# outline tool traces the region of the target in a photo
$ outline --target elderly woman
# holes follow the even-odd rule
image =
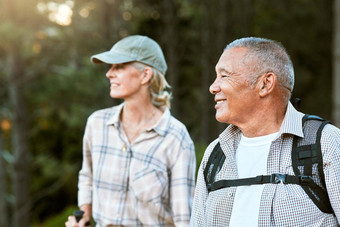
[[[92,216],[98,227],[111,226],[189,226],[195,180],[195,156],[194,145],[186,128],[183,124],[172,116],[169,110],[171,94],[166,89],[170,87],[164,77],[167,67],[162,50],[155,41],[146,36],[134,35],[125,38],[116,43],[111,50],[92,56],[91,60],[95,63],[105,63],[112,66],[106,74],[110,82],[110,97],[124,100],[120,105],[94,112],[88,119],[83,140],[83,161],[82,168],[79,173],[78,196],[78,205],[84,214],[78,224],[73,215],[69,217],[66,226],[85,226]]]

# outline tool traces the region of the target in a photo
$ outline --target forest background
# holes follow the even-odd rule
[[[340,4],[338,0],[66,0],[0,0],[0,190],[0,227],[47,226],[63,226],[67,216],[76,208],[77,194],[77,174],[81,166],[82,156],[82,138],[87,117],[95,110],[118,104],[120,100],[112,100],[109,96],[109,84],[105,76],[108,66],[90,64],[91,55],[110,49],[115,42],[128,35],[137,34],[147,35],[159,42],[165,53],[169,68],[166,77],[171,85],[174,96],[172,103],[172,114],[186,125],[195,143],[198,167],[206,146],[227,126],[216,122],[213,96],[207,91],[215,76],[214,67],[226,44],[240,37],[251,36],[265,37],[279,41],[285,46],[291,57],[295,67],[296,82],[292,100],[297,97],[302,100],[302,111],[331,120],[335,125],[340,126],[340,34]]]

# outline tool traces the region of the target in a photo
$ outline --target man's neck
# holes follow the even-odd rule
[[[274,133],[279,131],[286,113],[287,105],[285,106],[280,106],[282,107],[275,106],[274,108],[272,107],[264,107],[258,112],[253,115],[248,121],[243,124],[237,125],[235,126],[238,126],[242,132],[244,136],[249,137],[255,137],[267,135]]]

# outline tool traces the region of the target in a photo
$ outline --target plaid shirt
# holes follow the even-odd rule
[[[329,196],[335,215],[321,212],[299,185],[289,184],[265,184],[264,189],[262,193],[258,218],[258,223],[254,223],[254,226],[299,226],[303,227],[308,226],[339,226],[337,219],[340,220],[340,130],[332,125],[327,125],[323,130],[321,140],[321,144],[323,155],[324,169],[326,185]],[[237,187],[231,187],[222,189],[208,193],[206,187],[203,174],[203,170],[212,151],[217,142],[219,141],[226,158],[221,170],[216,176],[216,180],[229,179],[237,179],[238,175],[236,167],[235,157],[235,153],[241,137],[241,132],[236,126],[230,125],[219,137],[209,145],[202,160],[198,174],[194,200],[193,211],[191,219],[191,226],[205,226],[209,227],[220,226],[228,226],[230,222],[234,199]],[[303,138],[302,121],[303,114],[295,110],[291,103],[289,102],[286,114],[277,137],[272,143],[270,149],[267,161],[267,174],[280,173],[295,175],[292,167],[291,154],[293,134]]]
[[[87,122],[83,143],[83,161],[82,168],[79,173],[78,196],[78,205],[87,204],[92,204],[93,217],[97,225],[101,227],[109,225],[128,226],[185,226],[189,225],[195,182],[196,163],[194,145],[184,125],[173,117],[167,108],[156,125],[139,135],[137,139],[130,144],[121,126],[119,118],[124,103],[118,106],[97,111],[90,116]]]

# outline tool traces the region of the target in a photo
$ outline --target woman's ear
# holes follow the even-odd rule
[[[259,82],[259,95],[262,97],[264,97],[271,93],[274,89],[276,85],[277,81],[277,78],[275,74],[271,72],[264,74],[260,81]]]
[[[149,67],[145,67],[142,73],[142,77],[141,84],[143,85],[148,84],[151,80],[153,73],[152,69]]]

